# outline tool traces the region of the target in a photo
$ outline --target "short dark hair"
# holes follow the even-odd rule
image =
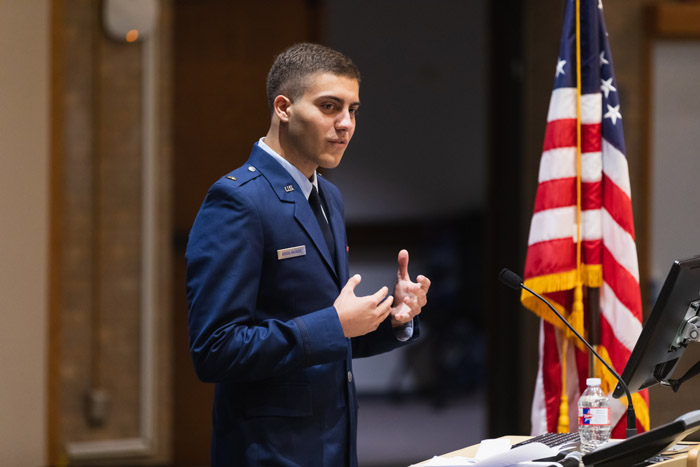
[[[353,78],[360,82],[361,76],[359,70],[350,58],[339,52],[323,45],[308,43],[300,43],[292,46],[281,53],[277,56],[268,74],[266,87],[268,104],[272,111],[274,99],[281,94],[293,100],[304,94],[308,85],[307,79],[310,75],[321,72]]]

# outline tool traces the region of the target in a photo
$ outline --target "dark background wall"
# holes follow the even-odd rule
[[[187,350],[184,255],[187,233],[208,187],[215,179],[244,162],[254,141],[265,134],[270,120],[264,97],[265,75],[275,55],[293,42],[316,41],[336,47],[352,56],[363,71],[362,106],[356,135],[340,168],[326,173],[345,194],[353,271],[362,273],[365,292],[391,283],[398,248],[410,248],[412,273],[427,273],[435,282],[423,318],[426,339],[406,352],[357,364],[359,388],[363,397],[421,396],[442,407],[467,394],[486,397],[482,408],[488,436],[529,432],[529,414],[537,357],[537,320],[519,305],[518,297],[496,281],[499,268],[522,269],[561,26],[563,0],[485,1],[357,0],[269,0],[158,0],[159,50],[157,173],[159,241],[155,250],[163,276],[153,286],[163,298],[157,313],[157,418],[159,452],[149,460],[129,458],[131,464],[157,462],[196,466],[207,463],[212,387],[196,380]],[[101,15],[107,2],[58,0],[51,7],[51,233],[48,359],[48,438],[50,462],[59,463],[66,441],[139,431],[136,421],[145,408],[139,403],[136,336],[143,332],[134,303],[140,291],[135,285],[123,316],[124,294],[102,307],[89,306],[90,293],[71,287],[71,278],[97,279],[88,267],[101,267],[98,295],[116,285],[96,253],[117,251],[130,258],[131,269],[122,274],[132,281],[140,259],[138,238],[117,249],[90,246],[98,238],[106,240],[125,226],[113,214],[139,215],[138,147],[142,87],[133,78],[143,75],[143,45],[130,46],[105,36]],[[607,0],[605,6],[622,103],[645,299],[649,232],[648,174],[649,117],[647,0]],[[86,427],[83,382],[93,371],[114,392],[130,403],[104,427]],[[672,24],[683,24],[687,3]],[[680,404],[664,403],[668,417]],[[91,342],[105,351],[91,356]],[[101,220],[90,225],[81,224],[83,218]],[[110,189],[118,180],[123,191]],[[114,352],[120,361],[104,359]]]

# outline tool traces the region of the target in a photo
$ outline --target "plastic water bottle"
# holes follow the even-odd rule
[[[581,396],[578,402],[578,427],[580,436],[582,452],[587,453],[595,449],[609,440],[611,431],[611,425],[609,399],[602,390],[600,386],[601,382],[600,378],[587,378],[587,388]]]

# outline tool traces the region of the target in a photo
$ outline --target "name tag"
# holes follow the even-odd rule
[[[298,246],[284,249],[277,250],[277,254],[278,260],[280,260],[297,257],[306,255],[306,250],[305,245]]]

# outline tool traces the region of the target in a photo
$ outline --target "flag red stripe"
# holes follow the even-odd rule
[[[642,320],[642,307],[641,296],[638,292],[639,286],[635,278],[623,267],[618,263],[607,248],[603,248],[603,254],[602,258],[603,262],[603,274],[604,280],[614,292],[618,300],[638,318],[641,323]]]
[[[601,152],[602,148],[601,129],[601,124],[581,124],[581,153],[596,152]]]
[[[614,220],[626,231],[631,235],[633,239],[635,238],[632,207],[630,199],[625,192],[620,189],[613,181],[604,174],[602,182],[603,190],[603,205]]]
[[[543,152],[549,150],[553,149],[577,146],[576,133],[576,119],[559,119],[548,122],[546,127],[543,148]],[[601,124],[581,124],[581,153],[594,152],[600,152],[602,149],[601,132],[600,134]]]
[[[585,182],[581,184],[582,210],[600,209],[603,204],[603,187],[601,182]]]
[[[561,207],[573,206],[577,205],[576,183],[576,178],[570,177],[546,181],[539,184],[535,200],[534,213],[538,212]],[[585,182],[581,184],[582,200],[582,210],[587,210],[598,209],[603,206],[603,188],[601,182]]]
[[[576,254],[573,245],[573,237],[558,239],[537,243],[529,246],[527,256],[524,274],[525,279],[529,278],[544,275],[566,272],[576,268]]]
[[[562,119],[558,120],[554,120],[547,123],[543,147],[543,152],[553,149],[576,146],[576,119]]]
[[[527,254],[528,258],[525,265],[524,276],[527,279],[540,276],[568,272],[576,269],[576,253],[572,237],[560,239],[551,240],[530,245]],[[587,240],[582,242],[582,255],[583,263],[589,265],[601,264],[602,251],[604,247],[601,239],[596,240]]]
[[[561,178],[540,183],[537,192],[535,202],[534,213],[539,212],[544,210],[575,205],[576,203],[576,178]]]
[[[587,265],[594,265],[601,264],[602,249],[604,248],[602,238],[597,240],[591,240],[583,241],[581,250],[582,258],[583,263]]]
[[[618,374],[622,372],[631,353],[616,339],[614,331],[609,323],[601,313],[600,320],[601,345],[605,347],[611,360],[611,364]],[[626,438],[626,429],[627,423],[624,415],[615,426],[612,431],[611,437],[622,438]],[[628,403],[625,397],[623,403]]]
[[[601,313],[600,325],[601,339],[601,343],[606,349],[610,358],[613,367],[619,375],[622,372],[631,353],[615,336],[612,327]]]
[[[559,407],[561,399],[561,365],[559,355],[559,351],[556,339],[555,328],[550,324],[544,321],[543,326],[544,341],[543,346],[543,363],[542,367],[543,371],[544,393],[547,423],[547,430],[550,432],[556,432],[558,423]]]

